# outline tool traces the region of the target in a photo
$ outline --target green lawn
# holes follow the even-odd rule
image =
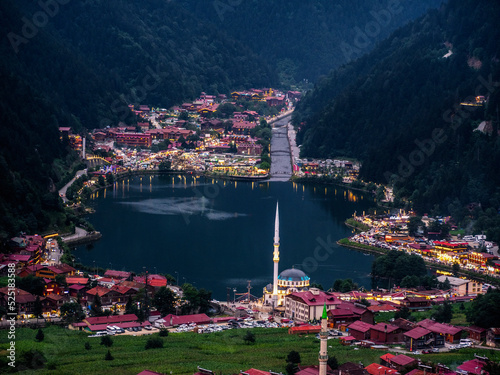
[[[289,335],[286,329],[253,329],[256,339],[256,343],[248,345],[242,341],[246,330],[231,330],[223,332],[208,334],[187,333],[171,334],[164,339],[164,348],[145,350],[144,346],[149,336],[115,336],[113,346],[109,349],[115,359],[111,361],[103,360],[108,349],[100,345],[100,338],[87,338],[87,333],[71,331],[54,326],[44,329],[45,337],[44,342],[33,341],[37,331],[28,328],[16,329],[16,348],[18,365],[23,352],[32,349],[38,349],[46,358],[50,369],[28,370],[19,372],[23,374],[136,374],[145,369],[167,374],[193,374],[199,366],[210,369],[220,374],[230,374],[251,368],[281,372],[285,371],[285,358],[291,350],[299,351],[303,365],[317,364],[319,341],[312,335],[301,336]],[[335,356],[340,363],[351,361],[356,363],[361,361],[365,366],[373,362],[379,362],[379,357],[386,352],[362,348],[355,350],[351,347],[344,347],[333,339],[328,342],[330,356]],[[473,353],[492,356],[500,361],[500,353],[488,350],[464,349],[454,353],[425,355],[422,359],[429,359],[453,366],[465,360],[473,358]],[[0,344],[1,368],[5,368],[7,343],[6,336],[2,334]],[[86,341],[92,345],[90,351],[84,348]]]

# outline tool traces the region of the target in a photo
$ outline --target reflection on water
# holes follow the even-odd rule
[[[272,261],[275,207],[278,200],[280,207],[280,272],[291,267],[301,268],[310,276],[312,281],[329,288],[337,278],[350,278],[369,289],[372,257],[337,246],[336,241],[350,234],[350,230],[343,222],[355,212],[367,210],[374,205],[373,199],[358,193],[327,185],[307,185],[285,182],[239,182],[181,175],[157,175],[159,176],[135,177],[114,183],[113,188],[94,193],[90,202],[96,212],[88,218],[103,235],[91,250],[81,246],[75,255],[84,263],[107,268],[112,264],[115,269],[142,272],[144,267],[151,272],[168,273],[178,277],[181,283],[185,281],[212,290],[216,299],[225,299],[227,287],[245,290],[247,280],[252,280],[252,294],[260,296],[263,286],[272,281],[273,265]]]

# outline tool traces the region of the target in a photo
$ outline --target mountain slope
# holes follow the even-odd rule
[[[421,213],[434,209],[438,212],[450,212],[450,205],[456,207],[473,202],[497,209],[500,205],[497,198],[492,199],[500,183],[500,146],[495,130],[492,136],[474,131],[482,120],[493,120],[493,127],[497,129],[499,98],[498,94],[500,46],[496,42],[500,37],[500,29],[495,25],[500,13],[500,5],[494,1],[477,2],[452,0],[439,11],[431,11],[417,21],[395,32],[368,55],[334,73],[318,84],[316,89],[307,95],[297,108],[294,122],[300,128],[298,138],[302,143],[302,156],[332,157],[342,155],[360,158],[363,162],[361,176],[369,180],[395,184],[400,198],[408,198]],[[477,95],[484,95],[488,101],[483,107],[460,107],[459,102],[474,100]],[[444,58],[450,47],[452,55]]]
[[[318,0],[314,1],[288,0],[273,0],[233,1],[219,0],[208,3],[197,0],[179,0],[179,3],[204,20],[209,21],[232,37],[249,46],[279,72],[282,83],[299,82],[304,79],[314,82],[318,77],[343,64],[368,52],[381,40],[387,37],[392,31],[423,14],[429,9],[441,5],[441,0],[412,1],[408,0],[394,1],[380,1]]]

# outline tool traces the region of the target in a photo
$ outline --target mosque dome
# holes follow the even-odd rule
[[[293,268],[291,269],[287,269],[281,272],[278,277],[278,280],[289,281],[293,281],[297,282],[309,280],[310,279],[303,271],[298,269]]]

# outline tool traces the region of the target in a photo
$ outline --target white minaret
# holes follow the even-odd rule
[[[273,285],[273,289],[272,300],[275,307],[277,306],[278,298],[278,274],[279,252],[279,218],[278,201],[277,203],[276,209],[275,226],[274,245],[273,260],[274,264]]]
[[[328,358],[327,347],[327,339],[329,334],[327,326],[328,319],[327,315],[326,304],[325,302],[321,322],[321,330],[319,334],[320,336],[320,340],[319,363],[319,375],[327,375],[327,362]]]

